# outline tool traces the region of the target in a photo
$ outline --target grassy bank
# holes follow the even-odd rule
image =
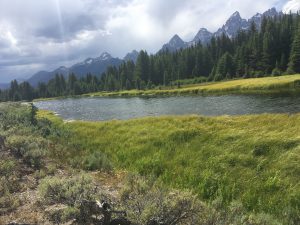
[[[236,94],[277,94],[300,95],[300,74],[296,75],[291,75],[275,77],[254,78],[248,79],[243,79],[227,81],[215,82],[196,84],[182,85],[180,89],[175,86],[173,88],[169,87],[163,87],[162,89],[138,90],[131,90],[108,92],[97,92],[85,94],[74,96],[63,96],[59,97],[45,98],[36,99],[33,101],[45,101],[64,98],[69,97],[118,97],[122,96],[126,97],[145,96],[163,96],[186,95],[213,95]]]
[[[40,117],[36,118],[36,108],[29,104],[9,103],[0,103],[0,224],[45,224],[49,225],[60,224],[72,224],[76,225],[93,224],[100,224],[98,219],[102,217],[102,210],[96,207],[95,200],[108,202],[116,210],[125,210],[132,225],[146,225],[151,218],[156,218],[164,224],[184,225],[205,224],[212,220],[217,222],[220,216],[227,221],[232,220],[222,209],[216,210],[212,207],[201,202],[191,193],[161,188],[156,184],[148,181],[137,175],[131,175],[127,178],[127,173],[120,173],[93,171],[83,170],[72,167],[61,160],[55,160],[54,152],[70,152],[69,145],[62,145],[52,139],[62,141],[71,134],[60,126],[61,121],[57,119],[50,121]],[[249,219],[257,218],[262,224],[263,220],[252,214],[247,214],[240,210],[240,216],[234,218],[238,221],[245,216]],[[112,219],[117,219],[117,215],[112,215]],[[143,202],[143,205],[136,203]],[[116,222],[112,224],[120,224]]]
[[[41,111],[38,116],[48,118],[62,128],[69,131],[70,135],[59,140],[67,146],[72,146],[63,151],[53,152],[57,159],[69,164],[91,170],[113,168],[137,172],[142,175],[151,176],[158,180],[163,186],[181,189],[191,189],[203,200],[210,202],[217,199],[224,205],[236,200],[241,201],[244,207],[250,212],[263,212],[271,214],[277,218],[285,221],[285,224],[297,224],[300,219],[300,157],[300,114],[293,115],[281,114],[269,114],[231,117],[224,116],[212,118],[197,116],[185,116],[150,118],[137,119],[125,121],[91,122],[76,121],[69,123],[64,123],[58,118],[49,112]],[[228,84],[245,82],[250,80],[243,80],[214,84],[215,89],[219,84],[226,89]],[[281,79],[294,79],[290,77],[266,78],[275,80],[272,87],[278,82],[280,87],[284,83]],[[264,78],[255,84],[263,89],[261,85]]]
[[[296,75],[292,75],[276,77],[272,77],[256,78],[235,80],[227,81],[198,84],[182,86],[181,88],[174,88],[158,90],[159,89],[147,90],[131,90],[127,91],[107,92],[101,92],[85,94],[82,96],[149,96],[172,95],[184,95],[193,94],[210,95],[233,94],[296,94],[300,94],[300,74]]]
[[[112,205],[113,209],[125,210],[132,225],[148,225],[153,218],[161,224],[188,225],[206,225],[210,224],[221,225],[262,225],[299,224],[299,187],[297,182],[299,174],[298,124],[299,115],[291,116],[279,115],[270,120],[270,116],[254,117],[231,117],[207,118],[191,116],[187,117],[149,118],[123,122],[113,121],[105,123],[87,123],[81,122],[65,123],[59,118],[48,112],[40,112],[36,117],[36,108],[29,104],[9,103],[0,103],[0,224],[75,224],[91,224],[95,222],[95,217],[101,218],[101,209],[95,210],[95,200],[104,200]],[[257,145],[250,153],[246,153],[253,140],[245,138],[248,128],[253,129],[252,125],[244,128],[239,126],[254,122],[264,122],[262,131],[269,133],[272,138],[265,136],[267,142],[255,141]],[[287,120],[286,128],[273,125],[275,120],[282,124],[283,119]],[[284,130],[293,134],[284,139],[279,139],[279,133],[285,134]],[[241,139],[245,139],[245,149],[241,150]],[[144,176],[129,172],[130,170],[138,172]],[[126,167],[128,171],[119,171]],[[263,213],[264,210],[273,214]],[[80,204],[88,201],[90,204]]]

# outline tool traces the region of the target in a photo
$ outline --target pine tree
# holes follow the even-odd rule
[[[288,70],[287,72],[291,74],[298,73],[300,73],[300,24],[297,31],[298,32],[296,32],[292,46],[288,68]]]
[[[234,68],[233,59],[231,55],[227,52],[220,58],[220,59],[218,63],[217,70],[216,68],[216,73],[214,79],[218,81],[223,79],[226,78],[231,78],[234,74]]]

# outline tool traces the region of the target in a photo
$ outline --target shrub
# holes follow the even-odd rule
[[[83,168],[87,170],[96,171],[94,170],[107,171],[111,171],[113,167],[112,167],[111,163],[105,154],[99,151],[96,151],[86,156],[83,163]]]
[[[128,179],[127,184],[125,185],[121,195],[121,203],[127,212],[129,218],[133,223],[140,224],[148,224],[152,221],[161,224],[198,224],[203,206],[197,198],[196,196],[189,192],[182,192],[174,191],[170,192],[164,189],[152,182],[136,175],[131,175]]]
[[[43,179],[40,183],[38,190],[40,196],[45,204],[53,205],[46,210],[47,217],[52,221],[59,224],[60,223],[80,218],[81,213],[80,210],[82,200],[93,201],[102,197],[105,199],[98,189],[93,185],[92,178],[84,174],[80,174],[80,175],[68,178],[64,177],[47,177]]]
[[[77,218],[80,213],[79,209],[75,207],[70,207],[63,205],[56,205],[53,207],[49,207],[51,208],[46,209],[45,213],[50,221],[54,222],[55,224],[59,224],[68,222],[69,221],[74,220],[74,218]]]
[[[283,73],[282,72],[280,69],[276,68],[275,67],[272,71],[272,76],[279,76]]]
[[[43,158],[44,158],[46,154],[45,150],[46,148],[46,144],[44,140],[38,137],[17,135],[12,135],[7,138],[7,140],[8,146],[12,148],[15,155],[16,156],[22,158],[26,164],[35,168],[36,169],[40,169],[43,164]]]
[[[16,161],[11,159],[6,159],[8,160],[1,160],[0,163],[0,176],[2,176],[6,177],[6,178],[10,176],[14,173],[17,166]]]
[[[251,214],[248,216],[244,216],[241,222],[241,224],[250,225],[278,225],[282,224],[271,216],[267,214],[262,213],[260,214]]]
[[[30,126],[35,125],[36,121],[35,116],[36,116],[37,108],[31,104],[10,103],[6,103],[4,104],[0,104],[0,127],[4,130],[10,129],[12,127],[21,125],[26,126]]]
[[[0,159],[0,196],[4,195],[8,193],[12,193],[20,189],[20,185],[18,175],[18,165],[16,161],[12,159],[4,157],[5,158]]]
[[[92,178],[86,175],[82,174],[77,176],[68,178],[62,177],[63,178],[53,177],[47,177],[41,181],[38,188],[40,196],[42,197],[47,204],[65,204],[69,206],[75,206],[75,203],[83,199],[90,200],[94,199],[96,196],[96,191],[92,184]]]

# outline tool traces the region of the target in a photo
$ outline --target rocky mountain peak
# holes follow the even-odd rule
[[[172,52],[174,52],[183,48],[186,48],[188,46],[186,42],[184,42],[176,33],[170,40],[167,44],[163,45],[162,49],[159,51],[167,51],[165,50]]]
[[[263,13],[263,16],[269,17],[273,17],[278,15],[278,13],[275,7],[272,8]]]
[[[104,60],[102,61],[107,60],[108,60],[112,58],[112,57],[109,53],[105,52],[103,52],[98,59],[100,60]]]
[[[180,44],[184,44],[184,41],[176,34],[170,39],[169,44],[173,46]]]
[[[197,42],[201,42],[203,44],[207,44],[210,40],[213,34],[210,32],[205,28],[201,28],[198,32],[196,36],[194,38],[192,42],[194,43],[192,44],[196,44]]]
[[[127,54],[124,58],[123,60],[126,61],[131,61],[136,62],[137,60],[137,58],[139,54],[139,52],[135,50],[131,51],[133,52],[127,53]]]
[[[234,12],[230,17],[229,20],[234,19],[242,19],[239,12],[238,11]]]

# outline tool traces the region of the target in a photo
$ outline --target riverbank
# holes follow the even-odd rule
[[[300,147],[300,114],[265,114],[259,115],[210,117],[194,116],[174,116],[136,119],[125,121],[90,122],[76,121],[64,124],[61,119],[46,111],[40,111],[38,115],[42,118],[47,118],[72,133],[69,137],[59,141],[66,146],[74,146],[58,154],[57,160],[63,159],[64,163],[76,165],[86,169],[99,170],[113,167],[117,170],[123,169],[153,178],[166,187],[191,190],[203,200],[209,202],[219,200],[222,205],[227,205],[237,200],[250,212],[267,213],[288,224],[299,220],[300,194],[299,176],[300,172]]]
[[[197,94],[202,95],[213,95],[236,94],[300,94],[300,74],[298,75],[292,75],[276,77],[269,77],[259,78],[243,79],[227,81],[215,82],[199,84],[184,86],[182,88],[166,89],[160,90],[156,89],[150,90],[135,90],[112,92],[102,92],[92,93],[81,95],[84,96],[102,96],[106,97],[115,96],[164,96]]]
[[[99,92],[84,94],[76,96],[68,96],[71,97],[117,97],[121,96],[125,97],[146,96],[165,96],[188,95],[215,95],[238,94],[277,94],[300,95],[300,74],[295,75],[290,75],[274,77],[253,78],[249,79],[243,79],[226,81],[206,83],[189,85],[183,86],[180,88],[175,87],[173,88],[160,89],[142,90],[114,91],[116,92]],[[44,101],[63,98],[67,98],[65,97],[37,99],[33,101]]]
[[[162,220],[176,220],[179,224],[214,224],[218,225],[229,224],[237,225],[241,224],[258,225],[272,224],[297,225],[299,220],[300,191],[299,186],[299,128],[300,114],[290,115],[283,114],[228,117],[174,116],[154,118],[147,118],[124,121],[92,122],[76,121],[66,124],[62,119],[47,111],[37,111],[31,104],[9,103],[0,103],[0,224],[18,223],[23,224],[83,224],[76,222],[82,218],[82,212],[87,213],[84,218],[88,220],[95,217],[93,205],[81,206],[81,201],[92,203],[96,200],[104,200],[112,204],[114,209],[126,210],[128,219],[134,224],[146,225],[153,217]]]

